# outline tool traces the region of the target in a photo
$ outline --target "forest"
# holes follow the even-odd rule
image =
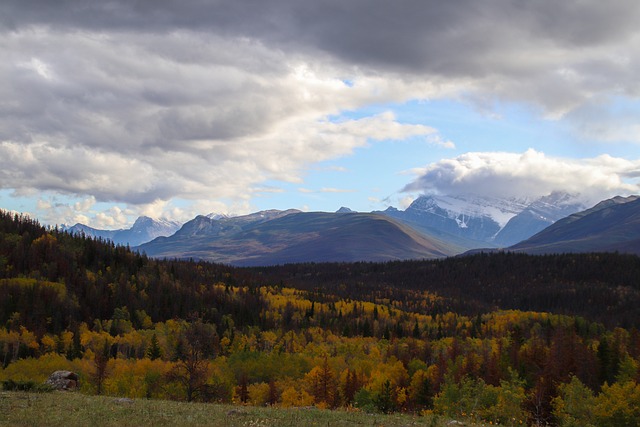
[[[504,425],[640,426],[640,258],[616,253],[533,256],[507,253],[481,254],[436,260],[377,263],[307,264],[246,268],[186,260],[155,260],[104,240],[71,235],[24,216],[0,211],[0,379],[6,387],[30,381],[42,382],[53,370],[66,369],[79,373],[82,393],[255,405],[300,406],[382,412],[404,411],[419,414],[441,414],[455,419]]]

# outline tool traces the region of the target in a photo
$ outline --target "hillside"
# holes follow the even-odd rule
[[[509,248],[510,251],[523,252],[534,254],[561,253],[606,252],[618,252],[640,254],[640,200],[635,195],[627,198],[618,197],[604,201],[591,208],[569,216],[559,221],[532,237]]]
[[[613,253],[542,256],[509,253],[417,261],[288,264],[282,266],[242,268],[204,262],[154,260],[112,243],[45,228],[29,218],[0,212],[0,379],[5,387],[43,381],[53,370],[70,370],[79,374],[82,393],[124,396],[135,399],[163,399],[227,403],[238,402],[255,407],[310,407],[357,410],[366,413],[408,412],[470,423],[511,425],[555,423],[579,416],[579,425],[623,425],[638,419],[640,388],[636,381],[640,356],[640,257]],[[562,402],[575,401],[577,392],[583,408],[594,408],[592,413],[573,413]]]
[[[269,265],[300,262],[318,262],[337,261],[341,262],[439,258],[458,252],[459,248],[434,238],[428,238],[407,226],[380,215],[360,213],[313,213],[294,212],[257,222],[240,222],[243,217],[224,220],[216,220],[199,217],[186,225],[172,237],[160,238],[136,248],[151,257],[205,260],[237,265]]]
[[[203,262],[159,261],[135,253],[123,247],[44,228],[32,219],[0,213],[0,279],[4,280],[0,295],[0,325],[8,322],[12,313],[18,312],[24,325],[31,329],[58,333],[70,324],[110,318],[118,307],[127,306],[131,313],[142,309],[155,320],[184,318],[193,312],[208,312],[215,307],[217,322],[226,312],[243,313],[242,323],[256,321],[255,307],[262,307],[262,302],[250,293],[240,300],[229,300],[200,286],[204,283],[222,283],[245,286],[261,283],[281,283],[308,291],[319,290],[341,297],[372,301],[376,295],[384,295],[410,310],[416,292],[437,292],[441,298],[429,309],[436,313],[451,311],[468,316],[499,309],[512,309],[546,311],[582,316],[614,326],[626,324],[640,327],[640,259],[636,256],[612,254],[568,254],[542,257],[511,253],[481,254],[465,257],[418,261],[399,261],[380,263],[307,263],[268,267],[241,268]],[[354,214],[345,214],[344,218],[359,218]],[[31,302],[27,305],[20,305],[21,298]],[[591,304],[595,300],[601,301],[598,306]]]
[[[428,235],[436,236],[446,241],[454,243],[463,248],[461,252],[477,248],[506,247],[526,239],[562,218],[585,208],[579,196],[561,192],[555,192],[532,201],[525,199],[481,197],[470,194],[450,196],[442,195],[424,195],[419,197],[404,211],[391,208],[379,213],[395,218]]]

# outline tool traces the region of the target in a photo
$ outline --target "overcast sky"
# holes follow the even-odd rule
[[[618,194],[640,193],[640,2],[633,0],[454,0],[342,0],[56,1],[2,0],[0,12],[0,208],[26,212],[49,224],[82,222],[100,228],[125,228],[140,214],[182,220],[212,212],[241,214],[268,208],[334,211],[343,205],[359,211],[379,210],[391,205],[402,208],[422,193],[497,195],[532,198],[561,190],[585,194],[595,201]]]

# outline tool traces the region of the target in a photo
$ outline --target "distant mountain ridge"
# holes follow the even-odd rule
[[[506,250],[534,254],[597,252],[619,252],[640,254],[640,196],[620,197],[618,196],[601,202],[589,209],[571,215],[556,222],[552,225],[528,239],[510,247]]]
[[[265,211],[245,216],[216,220],[201,216],[187,223],[172,236],[158,238],[136,248],[147,255],[155,257],[200,259],[243,266],[256,265],[270,265],[299,262],[352,261],[379,261],[436,258],[445,257],[461,249],[446,242],[425,236],[409,227],[383,215],[351,212],[347,215],[343,214],[289,210],[285,211]]]
[[[106,230],[96,229],[79,223],[65,230],[73,234],[83,234],[89,237],[98,237],[112,241],[117,244],[135,246],[148,242],[158,237],[171,235],[177,231],[181,225],[179,222],[160,219],[154,219],[146,216],[142,216],[137,219],[130,229]]]
[[[230,216],[214,213],[198,216],[179,227],[175,224],[162,224],[145,217],[139,218],[131,229],[110,231],[96,230],[79,224],[70,230],[128,244],[154,257],[189,258],[241,265],[267,265],[293,262],[352,261],[381,261],[403,259],[437,258],[455,255],[479,248],[508,248],[536,234],[565,217],[579,216],[584,207],[577,196],[558,192],[535,200],[490,198],[471,195],[441,196],[430,195],[420,196],[404,211],[391,207],[381,212],[359,213],[343,206],[334,213],[304,212],[294,209],[282,210],[267,210],[239,216]]]
[[[533,201],[526,199],[505,199],[465,195],[446,196],[434,195],[419,196],[404,212],[391,207],[380,213],[396,218],[415,228],[422,230],[436,230],[440,233],[445,233],[463,240],[459,242],[469,249],[476,247],[504,247],[512,245],[537,233],[561,218],[585,208],[576,196],[561,192],[556,192]]]
[[[493,242],[501,247],[511,246],[528,238],[543,230],[557,221],[586,208],[583,202],[578,201],[576,196],[561,192],[555,192],[536,200],[515,216],[511,218],[495,237]]]

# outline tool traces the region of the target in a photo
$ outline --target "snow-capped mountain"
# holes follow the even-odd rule
[[[562,192],[554,192],[533,202],[517,215],[510,219],[508,223],[504,226],[496,236],[494,242],[502,247],[510,246],[529,238],[559,220],[577,212],[584,210],[586,206],[577,196]]]
[[[175,233],[181,226],[179,222],[162,219],[155,219],[145,216],[140,216],[135,222],[132,227],[128,229],[106,230],[96,229],[80,223],[68,228],[67,231],[74,234],[83,234],[89,237],[99,237],[110,240],[117,244],[135,246],[148,242],[160,236],[169,236]]]
[[[231,215],[223,214],[212,212],[205,216],[208,218],[213,220],[217,220],[229,218],[231,217]]]
[[[470,247],[475,244],[495,246],[508,246],[531,236],[557,220],[585,208],[577,198],[566,193],[552,193],[552,194],[533,201],[526,199],[505,199],[472,195],[426,195],[418,197],[405,211],[390,208],[382,213],[404,221],[411,225],[438,231],[467,240]]]
[[[611,199],[605,200],[590,208],[573,214],[559,220],[552,225],[528,239],[508,248],[509,251],[537,254],[589,252],[616,252],[640,254],[640,197],[636,196],[622,197],[618,196]]]

